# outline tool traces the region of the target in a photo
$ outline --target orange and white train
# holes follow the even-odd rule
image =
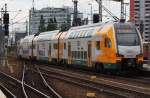
[[[20,57],[28,59],[33,59],[48,62],[53,64],[57,64],[64,65],[62,64],[72,65],[80,67],[84,67],[93,68],[99,71],[101,71],[105,69],[118,70],[123,70],[132,68],[137,69],[141,69],[143,66],[143,49],[141,36],[139,32],[133,24],[129,22],[122,23],[118,22],[109,22],[105,23],[98,23],[89,25],[74,27],[70,28],[69,30],[64,32],[60,32],[59,30],[44,32],[39,34],[27,36],[23,39],[20,40],[18,48],[18,53]]]

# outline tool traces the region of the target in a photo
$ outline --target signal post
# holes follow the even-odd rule
[[[3,29],[3,32],[4,32],[3,39],[4,39],[4,41],[2,41],[2,43],[3,45],[1,46],[3,48],[3,51],[4,51],[4,55],[3,55],[3,65],[8,65],[8,58],[7,58],[8,38],[9,38],[9,14],[7,10],[7,4],[5,4],[4,12],[3,10],[1,11],[1,17],[2,17],[2,29]],[[2,9],[3,9],[3,8]],[[3,47],[2,46],[3,46]]]

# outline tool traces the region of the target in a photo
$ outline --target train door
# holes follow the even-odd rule
[[[68,64],[71,64],[71,44],[72,43],[68,42]]]
[[[88,41],[88,64],[89,68],[91,64],[92,66],[92,42],[90,41]]]
[[[49,44],[48,58],[50,62],[51,60],[51,44]]]

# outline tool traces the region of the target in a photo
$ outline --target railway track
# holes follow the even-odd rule
[[[24,67],[22,75],[22,80],[19,80],[7,74],[0,71],[0,78],[1,78],[0,80],[2,91],[3,89],[5,93],[8,98],[52,98],[38,90],[33,87],[29,85],[24,82],[25,72],[25,64]]]
[[[121,77],[119,73],[119,75],[114,74],[116,75],[113,74],[105,73],[106,74],[94,72],[85,70],[83,70],[76,68],[72,68],[68,67],[70,68],[65,68],[61,66],[58,66],[45,64],[44,66],[46,66],[60,69],[65,70],[67,70],[75,72],[80,72],[78,73],[82,72],[82,74],[95,75],[101,78],[101,77],[106,78],[117,79],[121,81],[122,80],[126,80],[127,81],[140,83],[150,85],[150,81],[149,83],[150,79],[150,71],[143,70],[139,72],[137,73],[139,74],[132,72],[134,73],[131,73],[127,75],[125,74],[126,75],[121,75]],[[41,64],[37,64],[41,66],[42,65],[43,65],[43,63]]]
[[[17,98],[13,93],[2,84],[0,82],[0,87],[4,94],[9,98]]]
[[[118,95],[123,97],[138,98],[149,98],[150,96],[150,88],[141,86],[141,85],[139,86],[128,83],[129,82],[125,83],[123,82],[125,78],[120,78],[118,82],[117,76],[116,79],[112,79],[104,78],[100,77],[100,79],[98,75],[98,79],[97,77],[96,81],[92,81],[88,78],[90,78],[90,75],[84,75],[86,74],[85,72],[83,76],[82,74],[84,73],[79,72],[81,73],[76,73],[68,72],[64,70],[53,68],[48,68],[40,67],[40,71],[41,70],[43,75],[46,77],[50,77],[60,79],[64,81],[69,81],[67,82],[73,81],[71,82],[76,81],[75,83],[79,85],[89,86],[91,85],[93,86],[89,88],[91,88],[96,89],[100,91],[107,92]],[[119,81],[121,80],[123,79],[123,81]],[[130,80],[129,78],[128,80]],[[84,80],[84,84],[83,82]],[[81,84],[78,84],[79,83]]]
[[[59,72],[65,74],[65,75],[69,74],[73,76],[75,75],[73,74],[78,74],[80,75],[76,77],[79,77],[81,75],[79,74],[86,76],[84,77],[89,77],[86,79],[88,79],[88,81],[90,76],[95,75],[97,76],[97,80],[96,82],[102,81],[104,82],[99,84],[104,85],[106,85],[109,89],[109,87],[114,89],[112,90],[112,91],[110,90],[107,89],[105,90],[103,88],[98,90],[102,91],[106,91],[109,92],[113,93],[117,91],[114,91],[113,90],[116,89],[117,89],[118,92],[118,90],[122,90],[124,91],[123,93],[119,92],[120,93],[125,97],[131,97],[132,95],[132,98],[139,98],[137,97],[142,98],[140,97],[144,98],[148,98],[150,97],[150,93],[149,91],[150,89],[149,84],[150,72],[146,71],[147,72],[143,71],[136,78],[135,74],[133,78],[133,76],[125,77],[127,76],[121,76],[111,75],[107,74],[107,75],[99,73],[91,72],[83,70],[71,68],[65,68],[60,66],[44,64],[44,66],[42,62],[42,64],[37,64],[41,66],[40,68],[43,70],[42,73],[47,75],[43,75],[46,77],[50,77],[55,78],[58,76],[50,76],[50,74],[46,74],[49,73],[57,74],[56,72],[60,70],[62,71],[63,69],[63,72]],[[65,81],[68,79],[60,79],[61,77],[56,78],[64,81]],[[55,72],[49,72],[49,70],[52,71],[52,70]],[[113,84],[113,87],[110,85]],[[78,78],[75,79],[78,80],[76,79],[80,80]],[[84,81],[88,82],[86,80]],[[59,69],[57,70],[54,69]],[[59,75],[61,76],[60,73]],[[45,73],[46,71],[47,73]],[[42,67],[44,68],[41,68]],[[52,67],[54,68],[51,68]],[[108,82],[110,83],[107,83]],[[126,95],[123,95],[124,94]]]
[[[93,84],[85,83],[88,81],[79,80],[67,77],[62,76],[58,74],[57,75],[55,74],[56,75],[52,74],[47,74],[43,72],[40,71],[40,74],[41,72],[42,76],[48,78],[46,79],[51,79],[51,78],[59,80],[64,81],[70,84],[70,83],[74,85],[77,85],[81,87],[87,88],[98,91],[102,93],[102,92],[105,93],[106,93],[113,96],[117,96],[117,98],[125,98],[129,95],[125,96],[127,95],[123,95],[117,92],[113,92],[109,90],[107,91],[108,90],[103,90],[102,88],[94,86]],[[32,69],[32,71],[36,72],[37,74],[38,72],[36,70]],[[41,70],[40,67],[39,70]]]
[[[62,98],[62,96],[55,91],[46,81],[46,80],[41,72],[37,66],[37,69],[42,79],[44,84],[45,84],[46,88],[47,86],[48,88],[54,95],[52,95],[56,98]]]
[[[30,85],[31,85],[40,91],[46,94],[51,98],[61,98],[63,97],[59,94],[49,85],[48,84],[38,68],[31,65],[28,65],[28,67],[26,71],[25,82]],[[36,74],[33,70],[32,72],[33,69],[37,71],[37,72]]]

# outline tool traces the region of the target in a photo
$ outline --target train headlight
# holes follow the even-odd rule
[[[116,62],[116,63],[120,64],[121,63],[121,59],[117,59]]]
[[[136,56],[137,60],[138,63],[143,61],[143,54],[140,54]]]
[[[137,58],[142,58],[143,56],[143,54],[140,54],[135,57]]]

